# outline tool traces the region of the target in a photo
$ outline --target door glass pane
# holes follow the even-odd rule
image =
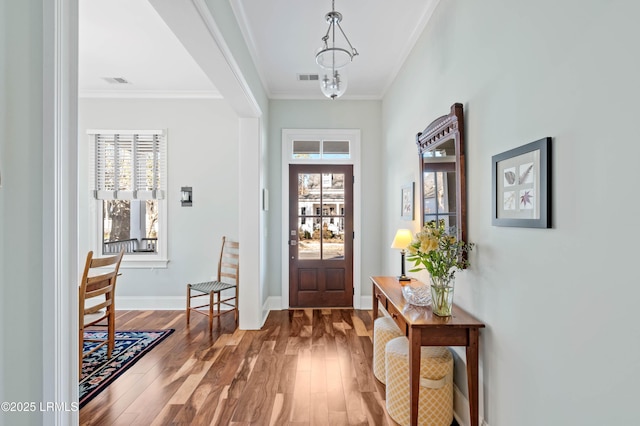
[[[298,207],[309,207],[307,203],[310,201],[314,201],[319,202],[320,198],[320,174],[314,174],[300,173],[298,176]]]
[[[323,259],[344,259],[344,228],[343,224],[344,222],[342,217],[336,217],[334,218],[322,218],[322,238],[323,250],[322,254]]]
[[[321,245],[320,224],[321,204],[321,175],[318,173],[300,173],[298,176],[298,233],[299,237],[298,248],[298,258],[307,260],[314,259],[321,259]]]
[[[299,239],[298,244],[298,259],[304,260],[319,259],[344,259],[344,183],[345,175],[329,173],[298,173],[298,191],[297,222]]]
[[[338,174],[326,173],[322,175],[322,184],[323,188],[333,190],[341,190],[342,196],[344,199],[343,189],[344,191],[344,174]],[[325,197],[329,194],[325,194],[324,193]]]
[[[323,249],[322,254],[323,259],[340,259],[344,258],[344,201],[345,196],[344,191],[345,174],[323,174],[322,209],[322,235]]]
[[[321,244],[319,219],[309,218],[299,218],[298,223],[299,238],[298,245],[298,259],[310,260],[321,259]]]

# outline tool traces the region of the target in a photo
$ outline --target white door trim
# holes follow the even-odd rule
[[[282,200],[281,271],[282,290],[281,309],[289,309],[289,237],[288,233],[289,225],[289,164],[303,163],[308,164],[352,164],[355,182],[353,188],[353,221],[355,237],[353,243],[353,281],[354,293],[353,304],[355,309],[361,309],[362,305],[361,296],[361,279],[360,275],[361,267],[362,240],[361,219],[361,166],[360,162],[361,144],[361,129],[282,129],[282,162],[281,166],[282,174]],[[334,140],[349,140],[351,144],[351,158],[347,160],[293,160],[291,155],[292,151],[292,144],[294,139],[321,140],[329,139]]]
[[[51,2],[43,2],[43,207],[47,213],[43,215],[43,313],[43,345],[45,352],[43,359],[43,377],[42,402],[55,403],[66,409],[43,411],[43,424],[62,425],[78,424],[78,376],[77,325],[78,316],[68,314],[77,311],[77,251],[77,138],[78,0],[55,0]],[[46,356],[50,348],[53,353],[52,357]]]

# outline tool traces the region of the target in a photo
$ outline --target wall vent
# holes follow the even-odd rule
[[[129,84],[130,82],[124,78],[120,77],[102,77],[102,79],[111,84]]]
[[[319,79],[319,75],[317,74],[297,74],[297,77],[298,81],[318,81]]]

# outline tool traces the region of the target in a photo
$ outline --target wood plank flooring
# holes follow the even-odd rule
[[[235,330],[233,315],[224,315],[210,334],[206,316],[192,315],[189,328],[183,311],[118,311],[116,323],[118,330],[174,328],[175,332],[161,344],[146,355],[100,394],[80,410],[80,425],[273,425],[277,426],[290,425],[397,425],[385,412],[384,386],[375,379],[372,372],[372,337],[373,323],[371,311],[347,309],[305,309],[299,310],[272,311],[262,329],[258,331]]]

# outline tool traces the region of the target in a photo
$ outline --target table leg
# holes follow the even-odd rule
[[[469,329],[469,343],[466,349],[467,372],[469,405],[470,413],[470,426],[479,426],[479,398],[478,394],[479,390],[478,377],[479,372],[478,369],[479,333],[478,329]]]
[[[377,297],[375,297],[376,293],[376,285],[374,282],[372,290],[372,294],[374,295],[373,300],[373,320],[377,319],[378,315],[378,304],[379,302]]]
[[[409,330],[409,364],[410,386],[410,422],[411,426],[418,426],[419,393],[420,365],[421,349],[421,333],[411,328]]]

